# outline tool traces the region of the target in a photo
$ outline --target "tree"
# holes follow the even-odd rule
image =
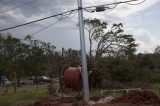
[[[85,28],[88,32],[90,45],[89,52],[90,61],[91,61],[92,53],[92,47],[94,40],[97,45],[96,52],[96,56],[97,58],[100,57],[105,54],[105,55],[112,56],[122,56],[126,58],[128,58],[135,53],[136,49],[137,45],[138,46],[135,42],[135,39],[131,36],[133,35],[124,34],[123,25],[122,23],[117,24],[113,24],[112,27],[107,29],[107,23],[105,22],[101,22],[100,20],[96,19],[86,19],[85,21],[84,19]]]
[[[156,54],[160,54],[160,46],[158,45],[155,49],[154,53]]]
[[[89,46],[90,44],[89,51],[89,55],[90,61],[91,63],[92,53],[92,49],[93,41],[97,39],[97,36],[103,36],[104,32],[105,31],[103,30],[107,28],[107,23],[106,22],[102,22],[99,20],[95,18],[96,19],[88,19],[84,20],[85,29],[88,31],[89,39],[89,44],[90,42]]]
[[[96,56],[97,58],[103,56],[101,55],[106,54],[108,56],[121,56],[125,55],[123,56],[134,54],[136,50],[137,45],[138,46],[135,42],[135,39],[131,36],[133,35],[128,35],[124,34],[124,30],[122,29],[123,27],[122,23],[118,23],[120,24],[113,24],[111,28],[111,30],[110,30],[103,35],[101,36],[98,35],[96,38],[97,43],[98,41],[96,52]]]
[[[107,28],[107,23],[105,22],[101,22],[100,20],[96,19],[86,19],[88,20],[84,20],[85,26],[85,28],[88,32],[89,36],[90,48],[89,53],[90,63],[94,64],[95,65],[91,65],[91,69],[95,71],[92,72],[95,74],[95,78],[94,83],[98,86],[103,85],[105,86],[110,80],[116,76],[120,75],[119,79],[116,80],[121,80],[123,83],[123,80],[126,80],[126,82],[131,81],[134,79],[134,76],[132,76],[133,70],[128,67],[129,63],[127,63],[128,61],[129,60],[133,58],[136,51],[136,47],[138,46],[135,42],[135,40],[132,35],[128,34],[125,34],[123,29],[123,25],[122,23],[114,24],[110,27],[108,26]],[[92,54],[92,46],[94,42],[96,46],[95,52],[95,58],[93,58]],[[101,75],[102,79],[98,81],[97,79],[100,79],[97,77]],[[124,63],[124,66],[123,64],[120,63]]]
[[[76,66],[81,65],[81,63],[80,59],[81,61],[80,52],[79,50],[75,50],[70,48],[70,49],[64,51],[64,64],[69,67],[78,67]]]

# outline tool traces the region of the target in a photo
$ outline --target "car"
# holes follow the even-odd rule
[[[11,84],[11,83],[6,76],[0,76],[0,84],[2,85],[6,85]]]
[[[51,78],[47,76],[38,76],[36,80],[35,76],[32,76],[31,81],[32,79],[34,84],[37,83],[42,84],[46,83],[51,82]]]
[[[41,76],[39,80],[40,80],[44,82],[51,82],[51,78],[46,76]]]
[[[4,85],[10,85],[14,82],[12,82],[8,80],[8,81],[5,82]]]
[[[33,80],[32,80],[28,79],[30,80],[26,80],[20,81],[21,86],[22,85],[33,85],[33,83],[34,85]]]

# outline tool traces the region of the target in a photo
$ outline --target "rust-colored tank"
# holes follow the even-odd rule
[[[64,71],[64,82],[66,86],[66,87],[71,88],[77,91],[81,91],[82,89],[82,74],[81,67],[69,67],[68,69]]]

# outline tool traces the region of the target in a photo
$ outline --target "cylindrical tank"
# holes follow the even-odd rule
[[[76,67],[72,68],[74,67],[69,67],[68,69],[64,71],[64,82],[66,87],[71,88],[77,91],[81,91],[82,89],[82,74],[81,67]]]

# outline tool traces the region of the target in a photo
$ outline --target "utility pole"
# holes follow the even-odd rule
[[[88,79],[87,64],[86,54],[85,43],[84,31],[83,16],[82,1],[83,0],[77,0],[78,2],[78,9],[79,23],[80,40],[81,51],[82,65],[82,72],[83,86],[83,98],[85,102],[88,102],[89,100],[89,84]]]

